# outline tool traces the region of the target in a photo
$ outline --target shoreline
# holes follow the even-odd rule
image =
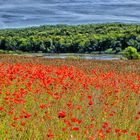
[[[74,59],[80,59],[95,60],[120,60],[122,59],[122,55],[120,54],[112,54],[100,53],[102,54],[96,53],[91,54],[81,53],[21,53],[19,54],[15,52],[16,53],[13,53],[9,54],[11,53],[0,54],[0,55],[11,56],[9,55],[17,56],[34,57],[38,57],[48,59],[71,59],[69,58]]]

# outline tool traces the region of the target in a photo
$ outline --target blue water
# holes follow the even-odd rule
[[[91,55],[93,54],[72,54],[74,55],[66,54],[54,54],[48,55],[50,54],[47,54],[42,57],[44,58],[50,59],[55,58],[64,59],[69,58],[73,58],[77,59],[75,58],[79,59],[94,60],[120,60],[122,56],[120,55],[111,55],[107,54],[109,55],[105,54],[96,55],[98,54],[94,55],[96,54]]]
[[[140,23],[140,0],[0,0],[0,28],[15,27],[22,27],[35,25],[50,24],[76,24],[97,23],[108,23],[113,22],[134,23]]]

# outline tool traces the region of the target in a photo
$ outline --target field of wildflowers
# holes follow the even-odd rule
[[[49,139],[58,140],[140,140],[140,61],[97,61],[66,59],[63,60],[57,59],[30,58],[14,56],[1,56],[0,57],[0,140],[45,140]]]

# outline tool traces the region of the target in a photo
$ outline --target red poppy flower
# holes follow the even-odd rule
[[[66,131],[66,128],[64,127],[63,126],[62,131]]]
[[[31,116],[31,114],[27,114],[23,117],[28,118],[32,117]]]
[[[104,135],[102,130],[101,128],[98,132],[98,137],[103,139],[104,137]]]
[[[20,124],[21,126],[25,126],[27,124],[25,122],[21,122]]]
[[[75,131],[79,131],[79,128],[78,127],[74,127],[70,130]]]
[[[55,135],[53,134],[52,130],[49,130],[48,135],[47,133],[48,138],[54,138]]]
[[[88,99],[92,99],[92,96],[88,96]]]
[[[122,130],[123,133],[127,133],[127,130]]]
[[[0,107],[0,111],[3,111],[4,109],[4,107]]]
[[[108,126],[108,123],[106,122],[104,122],[102,127],[105,128],[109,127]]]
[[[120,132],[120,129],[115,129],[115,132],[118,133]]]
[[[93,103],[93,101],[91,100],[89,100],[88,105],[92,105]]]
[[[133,132],[132,131],[131,136],[135,136],[136,134],[137,133]]]
[[[58,115],[59,118],[62,118],[66,117],[66,112],[64,111],[60,111]]]

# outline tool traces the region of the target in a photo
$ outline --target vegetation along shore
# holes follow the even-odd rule
[[[92,53],[97,52],[102,53],[100,52],[114,53],[116,54],[120,52],[129,46],[135,47],[139,53],[140,49],[140,25],[134,24],[124,24],[115,23],[111,24],[96,24],[78,25],[72,26],[74,25],[46,25],[38,27],[23,28],[17,29],[1,29],[0,32],[0,52],[3,52],[3,50],[7,51],[26,52],[32,52],[55,53]]]

